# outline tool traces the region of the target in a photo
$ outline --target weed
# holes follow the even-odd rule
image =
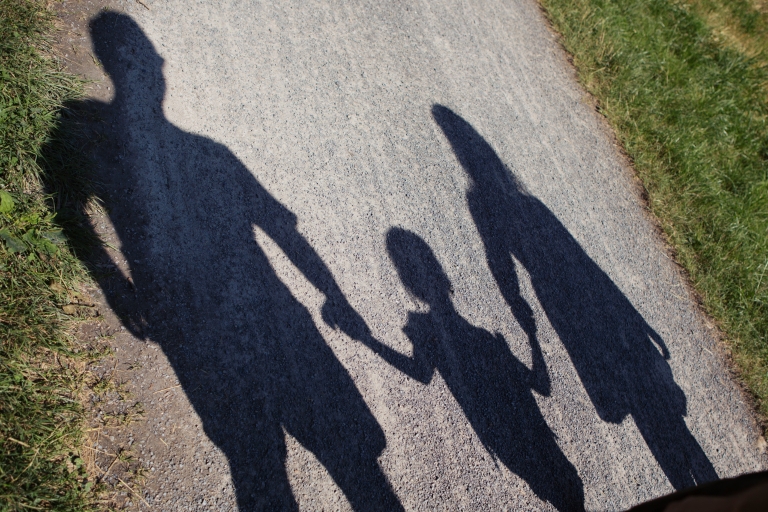
[[[63,73],[51,55],[47,36],[50,32],[52,19],[42,0],[0,0],[0,420],[0,510],[38,509],[71,511],[89,509],[92,484],[79,453],[83,417],[78,395],[83,384],[82,367],[93,354],[88,350],[79,350],[69,333],[63,307],[70,303],[70,295],[86,277],[85,271],[72,251],[74,240],[64,233],[70,225],[58,212],[62,204],[91,190],[81,172],[70,162],[57,161],[56,134],[63,103],[79,97],[81,85],[78,79]],[[44,160],[43,146],[52,148]]]

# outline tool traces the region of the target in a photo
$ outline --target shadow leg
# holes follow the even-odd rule
[[[339,375],[337,379],[327,376],[318,379],[302,393],[292,393],[291,406],[283,416],[285,429],[303,446],[315,455],[344,493],[355,511],[395,511],[403,509],[379,465],[377,459],[387,444],[384,434],[349,378]],[[327,365],[323,367],[327,371],[332,370],[333,365]]]
[[[298,506],[291,490],[285,467],[286,449],[283,432],[279,425],[270,421],[261,428],[252,421],[249,429],[218,428],[216,443],[226,454],[229,462],[239,510],[243,512],[270,510],[298,511]],[[237,423],[237,418],[228,418],[224,425],[232,426],[233,420]]]
[[[286,429],[307,449],[315,455],[344,493],[355,511],[397,511],[403,509],[376,459],[385,446],[385,437],[372,418],[350,416],[345,418],[332,413],[321,418],[315,417],[298,425],[286,425]],[[333,411],[328,407],[325,411]]]
[[[685,424],[682,415],[672,413],[661,420],[657,418],[646,418],[638,413],[634,418],[639,429],[649,448],[672,485],[675,489],[679,490],[719,479],[717,473],[696,439],[692,435]]]
[[[355,459],[346,459],[342,465],[337,463],[349,454],[335,454],[328,462],[326,468],[345,493],[355,511],[399,511],[403,509],[375,458]]]
[[[524,436],[514,442],[518,449],[507,444],[509,449],[497,452],[500,459],[509,469],[525,480],[533,492],[541,499],[550,502],[558,511],[584,511],[584,497],[583,484],[575,468],[562,452],[551,435],[548,433],[535,439],[530,436]]]

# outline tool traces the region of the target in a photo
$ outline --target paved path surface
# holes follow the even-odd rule
[[[114,4],[123,13],[105,12],[90,21],[93,51],[110,78],[97,85],[86,107],[98,112],[102,174],[110,213],[95,226],[121,253],[109,250],[100,256],[121,270],[101,283],[112,317],[126,327],[113,341],[124,364],[136,359],[130,385],[147,409],[147,423],[130,435],[139,458],[151,470],[145,500],[156,510],[227,509],[532,510],[617,510],[694,483],[760,469],[766,465],[750,410],[728,372],[711,327],[700,314],[643,205],[635,178],[572,72],[535,1],[296,2],[145,0]]]

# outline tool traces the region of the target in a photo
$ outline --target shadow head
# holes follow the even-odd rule
[[[112,11],[103,11],[88,22],[95,53],[113,82],[117,96],[124,101],[139,102],[155,107],[162,103],[165,91],[165,84],[162,71],[164,60],[157,52],[154,46],[136,22],[130,17],[124,14]]]
[[[428,304],[432,307],[449,303],[452,292],[451,284],[430,247],[417,235],[401,228],[391,228],[387,234],[386,242],[388,253],[394,265],[403,284],[407,290],[420,300]]]
[[[435,103],[432,107],[432,114],[433,118],[449,142],[456,157],[466,172],[471,181],[470,190],[477,189],[485,190],[496,193],[500,190],[509,194],[525,193],[524,187],[504,164],[490,145],[467,121],[447,107]]]

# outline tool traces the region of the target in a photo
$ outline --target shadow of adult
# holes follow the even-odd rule
[[[558,447],[554,435],[542,416],[531,390],[545,395],[549,394],[549,379],[540,347],[535,341],[532,346],[533,360],[531,370],[514,357],[503,337],[472,325],[459,315],[453,305],[451,284],[429,246],[415,234],[398,228],[392,228],[387,235],[388,252],[405,287],[430,308],[428,313],[410,313],[404,331],[413,344],[413,357],[407,357],[370,338],[362,340],[394,367],[425,384],[430,383],[435,371],[439,372],[484,446],[510,470],[525,480],[538,497],[549,502],[560,510],[583,510],[583,485],[574,467]]]
[[[534,334],[530,309],[521,297],[512,255],[526,268],[543,309],[567,351],[600,418],[606,422],[619,423],[628,415],[632,416],[647,445],[672,485],[678,489],[717,479],[717,474],[704,452],[685,424],[686,396],[674,381],[668,362],[669,353],[664,341],[647,323],[612,281],[586,253],[557,218],[541,201],[527,193],[513,173],[504,165],[491,147],[469,123],[446,107],[435,105],[431,111],[471,181],[467,196],[468,206],[485,247],[488,265],[513,313],[530,335]]]
[[[156,341],[167,355],[209,438],[227,455],[240,510],[288,510],[298,508],[287,479],[285,431],[294,437],[323,464],[356,510],[395,510],[402,509],[376,459],[385,447],[385,436],[351,379],[315,326],[309,313],[280,280],[254,237],[254,225],[268,235],[315,287],[325,294],[323,320],[355,337],[369,329],[346,300],[326,265],[297,230],[297,217],[271,195],[224,145],[180,130],[164,118],[162,104],[164,96],[163,61],[137,24],[125,15],[104,11],[89,23],[96,53],[115,86],[112,103],[83,105],[101,116],[102,148],[111,148],[111,168],[105,179],[112,193],[109,199],[110,215],[128,261],[133,281],[117,286],[106,277],[102,282],[111,305],[134,335]]]

